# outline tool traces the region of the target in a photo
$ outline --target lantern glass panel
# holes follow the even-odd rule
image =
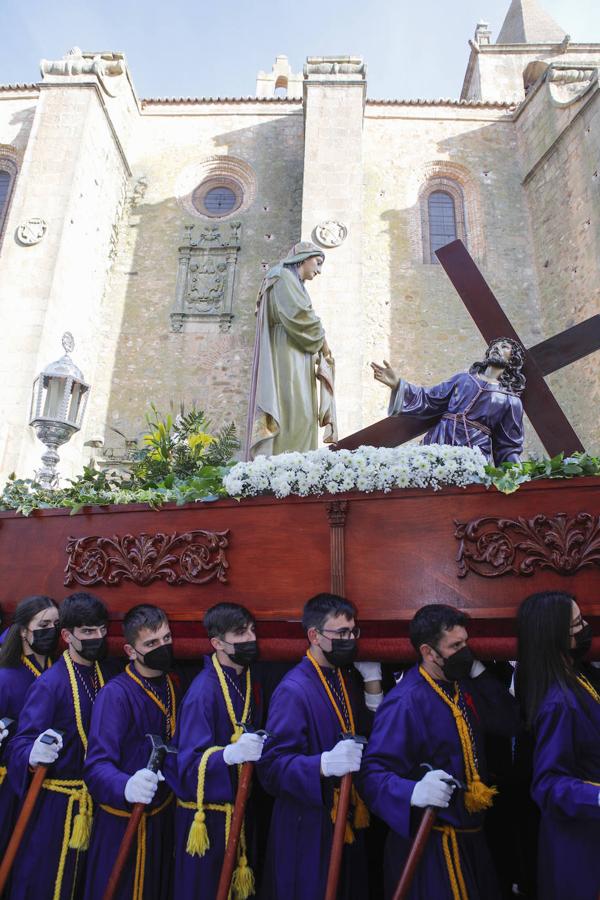
[[[54,376],[45,379],[46,394],[42,414],[44,418],[56,420],[62,420],[63,403],[66,387],[66,379]]]

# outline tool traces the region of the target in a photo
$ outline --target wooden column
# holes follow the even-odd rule
[[[331,592],[343,596],[345,592],[345,554],[344,531],[349,504],[347,500],[337,500],[327,503],[326,507],[330,528],[330,586]]]

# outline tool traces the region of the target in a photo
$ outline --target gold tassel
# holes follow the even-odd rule
[[[369,812],[364,802],[357,791],[353,788],[352,797],[354,808],[353,822],[354,828],[359,830],[367,828],[370,823],[370,817]]]
[[[246,855],[242,854],[239,859],[238,864],[233,874],[232,881],[232,891],[237,900],[245,900],[255,894],[255,880],[253,872],[249,866]]]
[[[186,847],[186,852],[190,855],[203,857],[210,847],[209,835],[205,821],[206,817],[203,809],[199,809],[195,814],[192,824],[189,831]]]
[[[88,792],[85,788],[81,793],[79,799],[79,812],[75,817],[71,837],[69,843],[69,848],[84,852],[88,849],[91,834],[92,820],[92,802]]]
[[[469,784],[468,789],[465,793],[464,798],[465,806],[468,812],[472,814],[486,809],[492,806],[494,797],[498,792],[497,787],[489,787],[483,783],[477,774]]]

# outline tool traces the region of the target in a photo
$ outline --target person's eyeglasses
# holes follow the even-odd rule
[[[325,636],[331,635],[333,639],[338,639],[345,640],[358,639],[361,631],[359,626],[355,625],[353,629],[345,628],[335,630],[333,629],[317,629],[319,633],[323,634]]]

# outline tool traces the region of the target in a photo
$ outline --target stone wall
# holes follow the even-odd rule
[[[562,83],[546,80],[529,98],[517,117],[517,124],[523,161],[524,188],[530,212],[544,337],[549,337],[599,312],[600,300],[600,94],[596,73],[574,69]],[[598,410],[600,406],[600,352],[590,356],[550,376],[548,382],[586,447],[600,451],[600,427],[598,423]]]

